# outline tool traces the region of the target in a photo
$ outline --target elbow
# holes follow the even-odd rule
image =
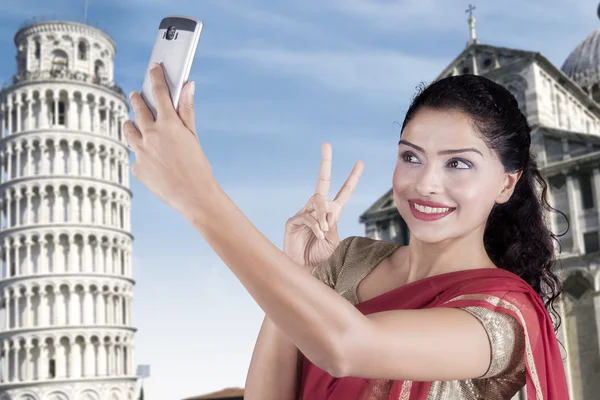
[[[357,349],[357,345],[353,345],[359,337],[357,333],[359,329],[349,327],[344,333],[340,334],[334,344],[328,347],[327,356],[323,361],[323,369],[332,376],[336,378],[351,376],[352,372],[352,353],[353,349]]]
[[[341,353],[335,353],[337,354],[330,355],[327,360],[324,366],[323,370],[327,372],[330,375],[336,378],[341,378],[347,376],[347,365],[345,359]]]
[[[346,353],[342,341],[337,340],[337,335],[332,335],[317,348],[314,348],[313,351],[303,351],[306,356],[315,366],[331,375],[332,376],[338,378],[345,376],[347,362]]]

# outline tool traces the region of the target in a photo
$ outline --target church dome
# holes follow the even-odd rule
[[[600,28],[597,28],[586,37],[570,54],[562,65],[561,70],[589,93],[593,86],[600,84]],[[597,11],[600,18],[600,4]]]

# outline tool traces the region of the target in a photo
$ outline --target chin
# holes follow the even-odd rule
[[[425,221],[417,219],[412,213],[407,201],[404,201],[403,207],[397,207],[400,215],[407,225],[408,229],[410,233],[410,237],[416,239],[421,242],[432,244],[443,242],[456,236],[456,232],[449,232],[448,230],[455,226],[455,222],[450,221],[448,217],[452,217],[454,213],[436,221]]]

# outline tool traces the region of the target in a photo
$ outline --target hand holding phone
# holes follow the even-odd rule
[[[180,96],[183,86],[188,80],[203,24],[201,20],[192,17],[178,16],[167,16],[161,20],[140,93],[155,119],[157,111],[155,102],[152,93],[152,84],[150,76],[150,65],[154,62],[162,65],[174,108],[178,110]]]

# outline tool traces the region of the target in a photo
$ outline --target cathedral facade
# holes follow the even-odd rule
[[[548,185],[550,204],[567,215],[570,227],[567,233],[559,238],[561,248],[559,273],[564,283],[564,292],[558,303],[562,321],[558,334],[562,349],[571,400],[594,400],[599,398],[600,386],[600,28],[594,31],[577,46],[559,69],[540,53],[481,44],[475,37],[474,18],[470,16],[471,37],[466,47],[434,80],[454,75],[465,74],[482,75],[506,87],[516,98],[532,129],[531,151],[536,155],[539,168]],[[410,232],[398,212],[390,189],[360,216],[359,221],[365,225],[367,237],[408,244]],[[554,213],[548,216],[550,229],[558,236],[567,229],[567,221],[559,214]],[[515,399],[526,399],[523,392]]]
[[[128,118],[129,108],[126,95],[112,80],[116,45],[109,36],[94,27],[73,22],[47,21],[23,25],[13,37],[16,48],[16,74],[0,90],[0,236],[1,258],[0,301],[0,400],[133,400],[135,396],[134,339],[135,329],[130,325],[133,287],[131,256],[133,238],[130,225],[129,150],[123,136],[122,124]]]

